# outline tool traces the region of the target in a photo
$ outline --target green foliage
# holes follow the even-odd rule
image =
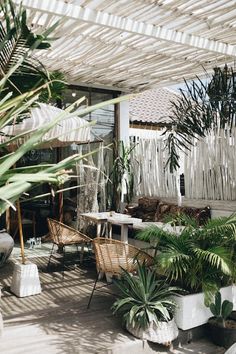
[[[194,227],[190,224],[185,226],[184,230],[178,236],[173,233],[163,230],[155,226],[142,230],[137,236],[139,239],[152,242],[156,250],[156,264],[158,271],[166,276],[168,281],[176,283],[188,291],[193,292],[204,291],[206,295],[206,303],[221,285],[226,285],[232,282],[235,277],[235,263],[236,217],[233,215],[226,218],[221,218],[209,220],[206,224],[201,227]]]
[[[66,81],[65,83],[65,78],[64,74],[58,71],[54,71],[49,73],[50,82],[49,83],[46,88],[47,89],[42,90],[42,91],[39,97],[39,101],[42,102],[50,102],[54,103],[61,99],[62,97],[62,93],[66,90],[67,86]]]
[[[93,152],[83,156],[76,154],[65,159],[56,164],[40,166],[29,166],[23,169],[18,169],[14,167],[18,160],[24,156],[27,152],[40,146],[43,136],[58,123],[65,118],[68,113],[74,109],[74,106],[83,101],[80,99],[56,117],[54,120],[40,128],[36,131],[32,131],[28,140],[13,152],[15,153],[7,152],[6,148],[15,140],[19,139],[19,135],[12,138],[6,138],[4,143],[0,144],[0,151],[5,154],[0,158],[0,215],[11,205],[25,192],[37,185],[46,182],[50,182],[50,184],[60,185],[70,178],[70,170],[77,162],[86,157]],[[24,94],[17,97],[13,98],[7,94],[5,98],[0,101],[0,132],[6,124],[12,124],[17,116],[32,106],[37,100],[42,88],[42,87],[36,91],[32,91]],[[117,103],[124,99],[128,99],[130,96],[124,97],[125,96],[94,105],[81,110],[78,114],[80,117],[104,106]],[[1,81],[0,88],[1,90]]]
[[[33,90],[42,85],[47,84],[44,89],[42,89],[38,100],[46,102],[60,98],[62,91],[66,88],[64,75],[57,71],[49,73],[39,60],[34,57],[33,50],[44,50],[49,48],[52,38],[48,37],[58,24],[58,22],[48,29],[40,34],[35,34],[27,24],[27,16],[26,11],[22,6],[16,7],[11,0],[3,0],[0,5],[0,14],[3,19],[0,24],[0,79],[7,76],[7,83],[4,88],[4,92],[0,92],[0,99],[5,96],[6,91],[11,92],[12,97],[24,93]]]
[[[224,300],[222,304],[221,293],[218,291],[215,295],[215,302],[213,303],[211,303],[209,307],[213,315],[217,320],[218,321],[223,323],[224,324],[226,319],[229,317],[233,309],[233,303],[227,300]]]
[[[42,94],[45,94],[45,89],[51,90],[48,73],[39,62],[34,60],[31,53],[35,49],[45,49],[49,47],[48,36],[57,25],[57,23],[43,33],[35,35],[27,26],[26,11],[21,5],[17,11],[11,0],[5,0],[0,3],[0,8],[2,20],[0,24],[0,122],[0,134],[3,135],[2,131],[5,126],[9,124],[15,124],[21,119],[25,118],[25,112],[28,112],[32,106],[36,104]],[[70,170],[78,161],[87,157],[76,154],[65,159],[56,164],[40,166],[31,166],[21,169],[15,167],[16,164],[27,152],[40,146],[43,136],[58,123],[67,116],[68,112],[72,111],[76,105],[82,104],[84,97],[69,107],[52,121],[35,131],[28,131],[30,138],[22,145],[17,148],[13,153],[9,151],[9,147],[12,148],[12,143],[25,135],[23,134],[11,137],[4,137],[4,141],[0,145],[0,215],[20,197],[25,192],[37,185],[46,182],[52,185],[60,185],[70,178]],[[79,112],[78,116],[82,117],[95,110],[107,105],[117,103],[130,97],[124,96],[119,98],[95,105],[84,109]],[[56,80],[52,83],[56,85]],[[60,87],[61,82],[57,82]]]
[[[227,65],[222,69],[218,67],[214,68],[214,72],[211,76],[207,74],[207,82],[203,81],[198,77],[190,83],[185,80],[185,90],[180,88],[180,94],[176,101],[171,103],[171,114],[169,118],[171,122],[166,123],[166,130],[164,134],[166,138],[166,147],[169,153],[169,157],[167,162],[172,172],[179,167],[179,150],[190,150],[194,138],[204,138],[208,132],[214,129],[221,128],[230,130],[235,125],[236,119],[236,105],[235,101],[236,93],[236,75],[233,68],[228,68]]]
[[[133,188],[134,178],[131,166],[131,154],[136,145],[130,147],[126,147],[123,141],[119,141],[118,144],[115,140],[114,145],[114,151],[115,157],[110,177],[112,184],[112,188],[113,190],[112,195],[111,208],[118,211],[120,207],[122,188],[122,183],[125,183],[127,192],[126,195],[126,202],[129,203],[131,202],[133,195]]]
[[[173,214],[168,214],[163,218],[163,222],[166,223],[170,223],[171,226],[186,226],[190,227],[190,226],[194,227],[198,227],[196,218],[191,217],[185,214],[186,213],[179,212],[181,213]]]
[[[176,308],[176,304],[173,299],[173,295],[178,295],[182,290],[176,287],[171,287],[165,282],[161,280],[158,280],[155,271],[149,269],[143,264],[138,264],[137,275],[133,276],[124,269],[121,279],[115,282],[121,292],[121,296],[112,306],[113,313],[121,313],[125,322],[129,324],[133,327],[138,326],[145,329],[153,320],[156,324],[160,321],[166,322],[172,319]]]
[[[21,93],[27,92],[32,89],[49,81],[50,80],[48,72],[38,60],[32,56],[32,51],[36,49],[40,50],[49,48],[48,36],[53,31],[57,24],[40,34],[34,34],[27,24],[26,10],[20,5],[17,9],[11,0],[3,0],[0,6],[1,16],[2,20],[0,24],[0,59],[0,79],[7,75],[8,79],[7,85],[4,88],[11,92],[14,95]]]

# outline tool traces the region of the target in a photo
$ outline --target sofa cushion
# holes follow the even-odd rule
[[[187,207],[180,207],[177,205],[164,203],[160,203],[157,209],[157,211],[155,215],[155,221],[160,221],[165,222],[168,215],[174,216],[173,217],[179,213],[181,214],[185,214],[192,218],[196,219],[199,225],[203,225],[207,220],[211,218],[211,212],[210,207],[201,208]]]
[[[155,197],[143,197],[138,199],[138,205],[136,204],[126,206],[125,211],[126,212],[134,217],[142,218],[143,221],[154,221],[159,222],[157,221],[165,222],[169,215],[174,216],[183,213],[197,220],[199,225],[204,224],[211,216],[211,211],[210,207],[201,208],[187,207],[160,201],[160,199]]]
[[[157,198],[153,197],[141,197],[143,198],[139,198],[138,203],[139,208],[144,210],[148,212],[156,212],[157,207],[160,202],[161,201]]]

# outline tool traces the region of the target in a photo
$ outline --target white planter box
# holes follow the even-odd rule
[[[178,327],[183,330],[187,330],[201,325],[205,324],[212,315],[211,311],[204,304],[204,293],[199,293],[195,294],[186,295],[174,298],[178,306],[176,311],[175,320]],[[222,301],[226,299],[233,302],[233,291],[232,286],[222,288],[220,291],[222,296]],[[236,295],[236,289],[235,292]]]
[[[19,297],[24,297],[34,295],[41,293],[41,287],[39,279],[38,269],[36,265],[37,264],[30,263],[26,264],[15,264],[14,267],[11,289],[12,292]]]

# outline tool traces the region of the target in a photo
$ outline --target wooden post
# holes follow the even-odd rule
[[[62,222],[63,222],[63,192],[61,192],[58,194],[59,204],[59,221]]]
[[[22,224],[21,211],[20,206],[19,199],[17,202],[17,212],[18,220],[19,230],[20,244],[21,250],[22,264],[25,264],[26,258],[25,260],[24,245],[23,233]]]
[[[10,234],[11,225],[10,222],[10,209],[9,207],[6,211],[6,215],[5,213],[6,217],[6,231]]]

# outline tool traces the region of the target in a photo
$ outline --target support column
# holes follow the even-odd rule
[[[126,144],[129,144],[129,101],[124,101],[119,103],[118,118],[119,122],[118,123],[118,140],[124,140],[122,141]]]

